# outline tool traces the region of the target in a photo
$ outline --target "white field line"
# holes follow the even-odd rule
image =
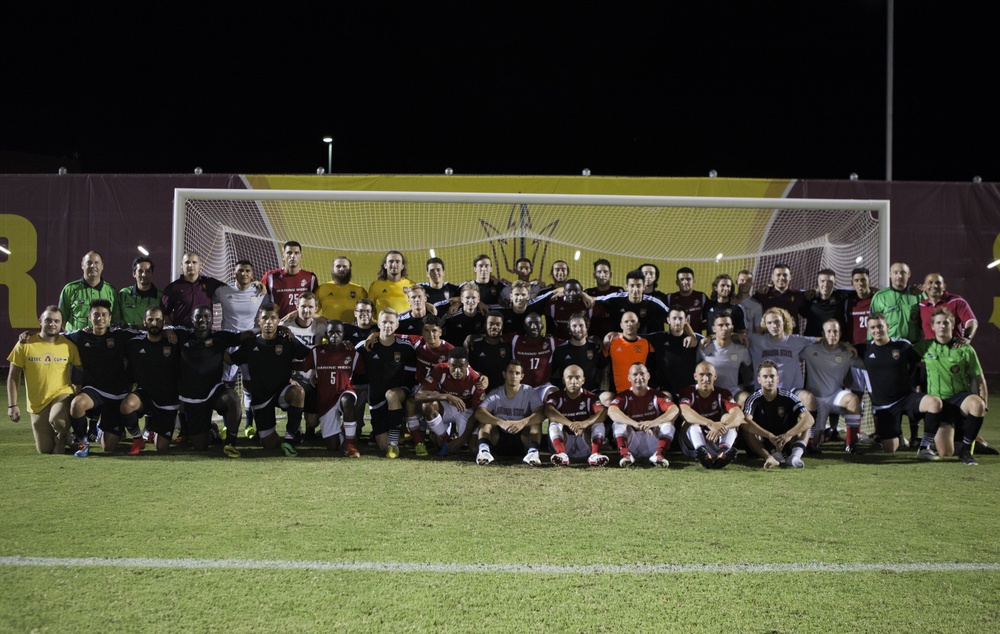
[[[118,567],[187,569],[292,570],[352,571],[435,573],[522,573],[555,575],[568,574],[602,574],[771,573],[822,572],[843,573],[870,572],[891,572],[898,573],[927,572],[1000,571],[1000,563],[946,563],[928,562],[906,563],[831,563],[813,562],[791,563],[608,565],[486,564],[380,562],[344,562],[226,559],[95,558],[7,557],[0,557],[0,566],[51,567]]]

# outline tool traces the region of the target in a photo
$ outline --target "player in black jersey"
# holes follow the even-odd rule
[[[604,303],[604,310],[610,323],[619,323],[625,312],[634,312],[639,317],[639,334],[662,331],[667,317],[667,306],[662,301],[644,293],[645,283],[642,271],[634,270],[628,273],[626,281],[626,291],[597,298],[597,301]]]
[[[793,468],[800,468],[804,466],[802,459],[806,446],[806,440],[814,419],[794,393],[788,390],[778,388],[779,380],[778,367],[774,362],[765,360],[758,366],[757,378],[762,388],[747,398],[744,407],[746,422],[743,426],[744,438],[750,451],[766,460],[763,466],[766,470],[784,464]]]
[[[503,332],[504,318],[503,314],[497,310],[491,310],[486,316],[486,334],[466,339],[465,346],[469,353],[469,365],[482,375],[487,377],[491,388],[502,385],[504,380],[503,374],[511,358],[510,346],[502,337]]]
[[[126,344],[129,375],[137,388],[125,398],[120,407],[123,416],[134,414],[147,417],[147,431],[158,452],[164,452],[169,449],[175,421],[179,408],[178,385],[180,366],[180,347],[177,342],[171,343],[164,335],[163,329],[164,317],[162,309],[157,305],[146,309],[143,322],[146,334],[133,337]]]
[[[565,369],[572,365],[579,366],[583,372],[585,379],[582,388],[599,394],[604,377],[608,358],[603,355],[602,345],[596,342],[588,336],[590,322],[585,313],[579,312],[571,316],[569,321],[570,339],[556,347],[553,356],[552,384],[560,386]]]
[[[481,335],[484,331],[485,317],[480,311],[480,303],[481,297],[478,289],[474,283],[463,284],[461,295],[461,304],[455,306],[452,310],[457,311],[448,316],[444,324],[445,340],[454,346],[462,346],[467,337]]]
[[[294,360],[302,360],[309,354],[309,348],[286,331],[279,331],[280,311],[274,303],[263,303],[258,313],[257,323],[261,334],[241,342],[239,349],[231,355],[234,363],[247,365],[254,387],[250,397],[260,444],[266,449],[276,449],[280,446],[286,456],[296,456],[297,452],[294,447],[302,437],[300,429],[306,392],[300,384],[291,382]],[[288,411],[285,438],[276,433],[275,407]]]

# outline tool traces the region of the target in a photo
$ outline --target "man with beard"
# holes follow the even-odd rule
[[[789,265],[782,263],[778,263],[773,268],[771,278],[771,286],[760,290],[753,296],[760,304],[765,312],[771,308],[783,308],[791,317],[792,333],[797,334],[799,331],[798,327],[797,316],[801,313],[806,302],[804,291],[790,288],[791,273]]]
[[[122,416],[134,415],[148,417],[147,430],[157,452],[162,453],[169,449],[179,407],[178,385],[180,366],[180,347],[177,342],[171,343],[164,335],[163,328],[164,318],[162,309],[158,305],[147,309],[143,323],[145,334],[130,339],[126,345],[129,373],[137,388],[127,395],[121,406]]]
[[[349,324],[353,319],[353,311],[358,300],[367,299],[367,291],[361,286],[352,282],[352,264],[350,259],[345,256],[339,256],[332,261],[331,274],[332,281],[321,284],[315,293],[320,303],[320,314],[327,319],[336,319]]]
[[[370,286],[368,290],[368,298],[374,302],[376,312],[380,313],[386,307],[392,308],[397,314],[404,311],[409,307],[404,288],[414,285],[407,277],[406,262],[405,258],[401,252],[393,250],[386,253],[378,271],[377,278]]]
[[[682,267],[676,271],[676,284],[679,290],[667,296],[667,304],[669,308],[679,307],[686,311],[688,323],[695,333],[701,333],[705,330],[704,310],[708,300],[707,294],[693,289],[694,273],[690,267]]]
[[[712,293],[706,304],[704,313],[705,321],[709,336],[714,335],[714,323],[719,314],[726,312],[731,319],[733,332],[743,334],[747,329],[744,310],[737,301],[734,291],[732,278],[726,274],[720,274],[714,279],[712,287]]]
[[[570,336],[569,340],[558,345],[553,353],[553,384],[559,378],[563,377],[565,371],[570,365],[578,366],[584,374],[584,380],[583,389],[599,392],[605,374],[606,358],[603,353],[602,346],[588,336],[589,321],[584,313],[576,313],[570,318],[569,323]]]

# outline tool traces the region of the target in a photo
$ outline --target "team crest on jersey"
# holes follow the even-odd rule
[[[834,358],[835,363],[838,364],[842,364],[844,360],[844,359],[843,355],[836,355]]]
[[[693,307],[696,308],[700,306],[700,299],[696,299],[693,303]]]
[[[502,358],[506,358],[507,354],[507,353],[506,349],[501,349],[499,352],[499,356]]]
[[[303,280],[300,281],[300,287],[304,287],[303,288],[307,286],[307,281],[303,279]]]
[[[589,350],[589,348],[586,352],[586,356],[588,360],[592,360],[594,355],[593,350]]]
[[[901,355],[900,351],[898,349],[894,349],[893,351],[892,349],[892,356],[894,360],[899,360],[899,359]]]
[[[279,356],[283,354],[283,345],[279,344],[274,346],[274,348],[275,354]]]
[[[354,290],[350,291],[350,298],[353,299],[356,297],[356,291],[352,291]]]
[[[586,408],[586,403],[582,401],[581,402],[578,408],[580,411],[584,411]]]
[[[786,411],[785,407],[781,406],[779,406],[777,410],[777,414],[779,417],[783,417],[786,415]]]
[[[443,363],[447,362],[447,357],[443,355],[440,355],[438,358],[438,363]]]
[[[111,349],[115,347],[115,343],[114,339],[110,338],[109,338],[105,340],[107,348]]]
[[[952,365],[950,368],[950,372],[953,374],[959,374],[961,370],[959,366],[960,365]]]
[[[393,358],[395,363],[399,363],[401,359],[401,353],[399,352],[394,352]]]
[[[738,356],[738,355],[734,353],[730,355],[730,358],[731,362],[737,362],[739,357]]]
[[[206,338],[204,342],[204,347],[212,347],[214,341],[210,338]]]
[[[646,317],[647,311],[647,309],[643,308],[642,307],[639,311],[639,317],[642,318]]]
[[[164,358],[165,357],[170,357],[172,353],[172,348],[168,347],[163,347],[165,348],[162,348]]]

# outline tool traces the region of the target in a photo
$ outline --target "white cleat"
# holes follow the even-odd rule
[[[609,463],[609,459],[606,455],[599,453],[594,453],[589,456],[588,461],[588,465],[596,467],[601,467],[605,466]]]
[[[541,462],[538,451],[530,451],[524,456],[523,461],[524,463],[530,466],[540,466]],[[567,465],[568,463],[568,457],[567,459]]]
[[[494,458],[490,452],[484,449],[479,451],[477,455],[476,461],[478,465],[488,465],[494,462]]]
[[[556,453],[551,455],[551,460],[552,464],[559,466],[568,466],[570,463],[569,456],[565,453]],[[527,456],[525,460],[527,463]]]

